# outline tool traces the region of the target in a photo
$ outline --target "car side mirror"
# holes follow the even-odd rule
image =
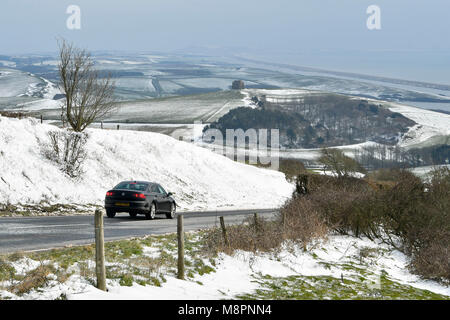
[[[173,193],[172,192],[168,192],[167,197],[168,195],[168,197],[173,195]]]

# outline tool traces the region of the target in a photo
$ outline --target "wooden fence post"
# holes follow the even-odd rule
[[[178,249],[178,279],[184,280],[184,232],[183,219],[183,215],[178,213],[177,218],[177,229]]]
[[[98,208],[95,212],[95,231],[96,263],[97,288],[101,290],[106,291],[106,271],[105,267],[104,246],[104,237],[103,218],[103,214]]]
[[[254,222],[256,231],[259,232],[259,227],[257,213],[254,213]]]
[[[229,241],[227,235],[224,219],[224,217],[222,216],[220,216],[220,223],[225,244],[228,248],[229,244]]]

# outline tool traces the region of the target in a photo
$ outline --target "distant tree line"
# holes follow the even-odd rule
[[[232,110],[223,116],[217,121],[212,123],[204,128],[204,131],[211,129],[219,129],[225,137],[226,135],[226,129],[241,129],[245,131],[249,129],[279,129],[280,139],[280,145],[291,145],[292,141],[297,138],[297,134],[300,134],[301,130],[309,125],[307,121],[299,114],[290,114],[273,110],[259,109],[254,109],[246,107],[240,107]],[[270,136],[268,142],[270,147]]]
[[[365,100],[334,94],[311,94],[295,99],[271,99],[267,101],[263,98],[263,108],[267,110],[276,110],[293,114],[300,114],[309,124],[303,131],[299,139],[292,135],[292,143],[297,147],[327,147],[360,143],[368,140],[391,145],[397,144],[399,135],[408,131],[409,127],[413,126],[415,122],[378,104],[370,103]],[[302,135],[306,135],[306,139],[301,139]]]
[[[443,164],[450,164],[450,145],[445,145],[445,144],[428,147],[407,149],[396,146],[380,145],[368,146],[354,151],[355,153],[355,159],[363,166],[369,169],[392,168],[427,166]]]

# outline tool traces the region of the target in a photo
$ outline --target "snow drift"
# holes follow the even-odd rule
[[[268,208],[280,206],[292,193],[293,187],[280,172],[241,164],[202,148],[161,134],[147,132],[88,129],[89,138],[86,146],[87,158],[83,165],[84,174],[79,179],[71,179],[60,170],[56,164],[43,156],[42,145],[48,142],[48,131],[61,130],[51,125],[41,124],[35,119],[30,118],[22,120],[0,117],[0,202],[14,204],[36,204],[40,203],[59,204],[101,205],[107,190],[123,180],[147,180],[161,183],[167,190],[175,193],[175,197],[180,210],[206,209],[257,208]]]

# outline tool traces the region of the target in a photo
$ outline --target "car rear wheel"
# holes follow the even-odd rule
[[[116,212],[110,209],[107,209],[106,212],[108,218],[114,218],[116,214]]]
[[[152,203],[149,211],[145,213],[145,215],[146,219],[151,220],[153,220],[155,218],[156,212],[156,208],[155,203]]]
[[[176,207],[175,203],[171,203],[171,208],[170,213],[167,213],[166,216],[168,219],[172,219],[175,218],[176,214]]]

